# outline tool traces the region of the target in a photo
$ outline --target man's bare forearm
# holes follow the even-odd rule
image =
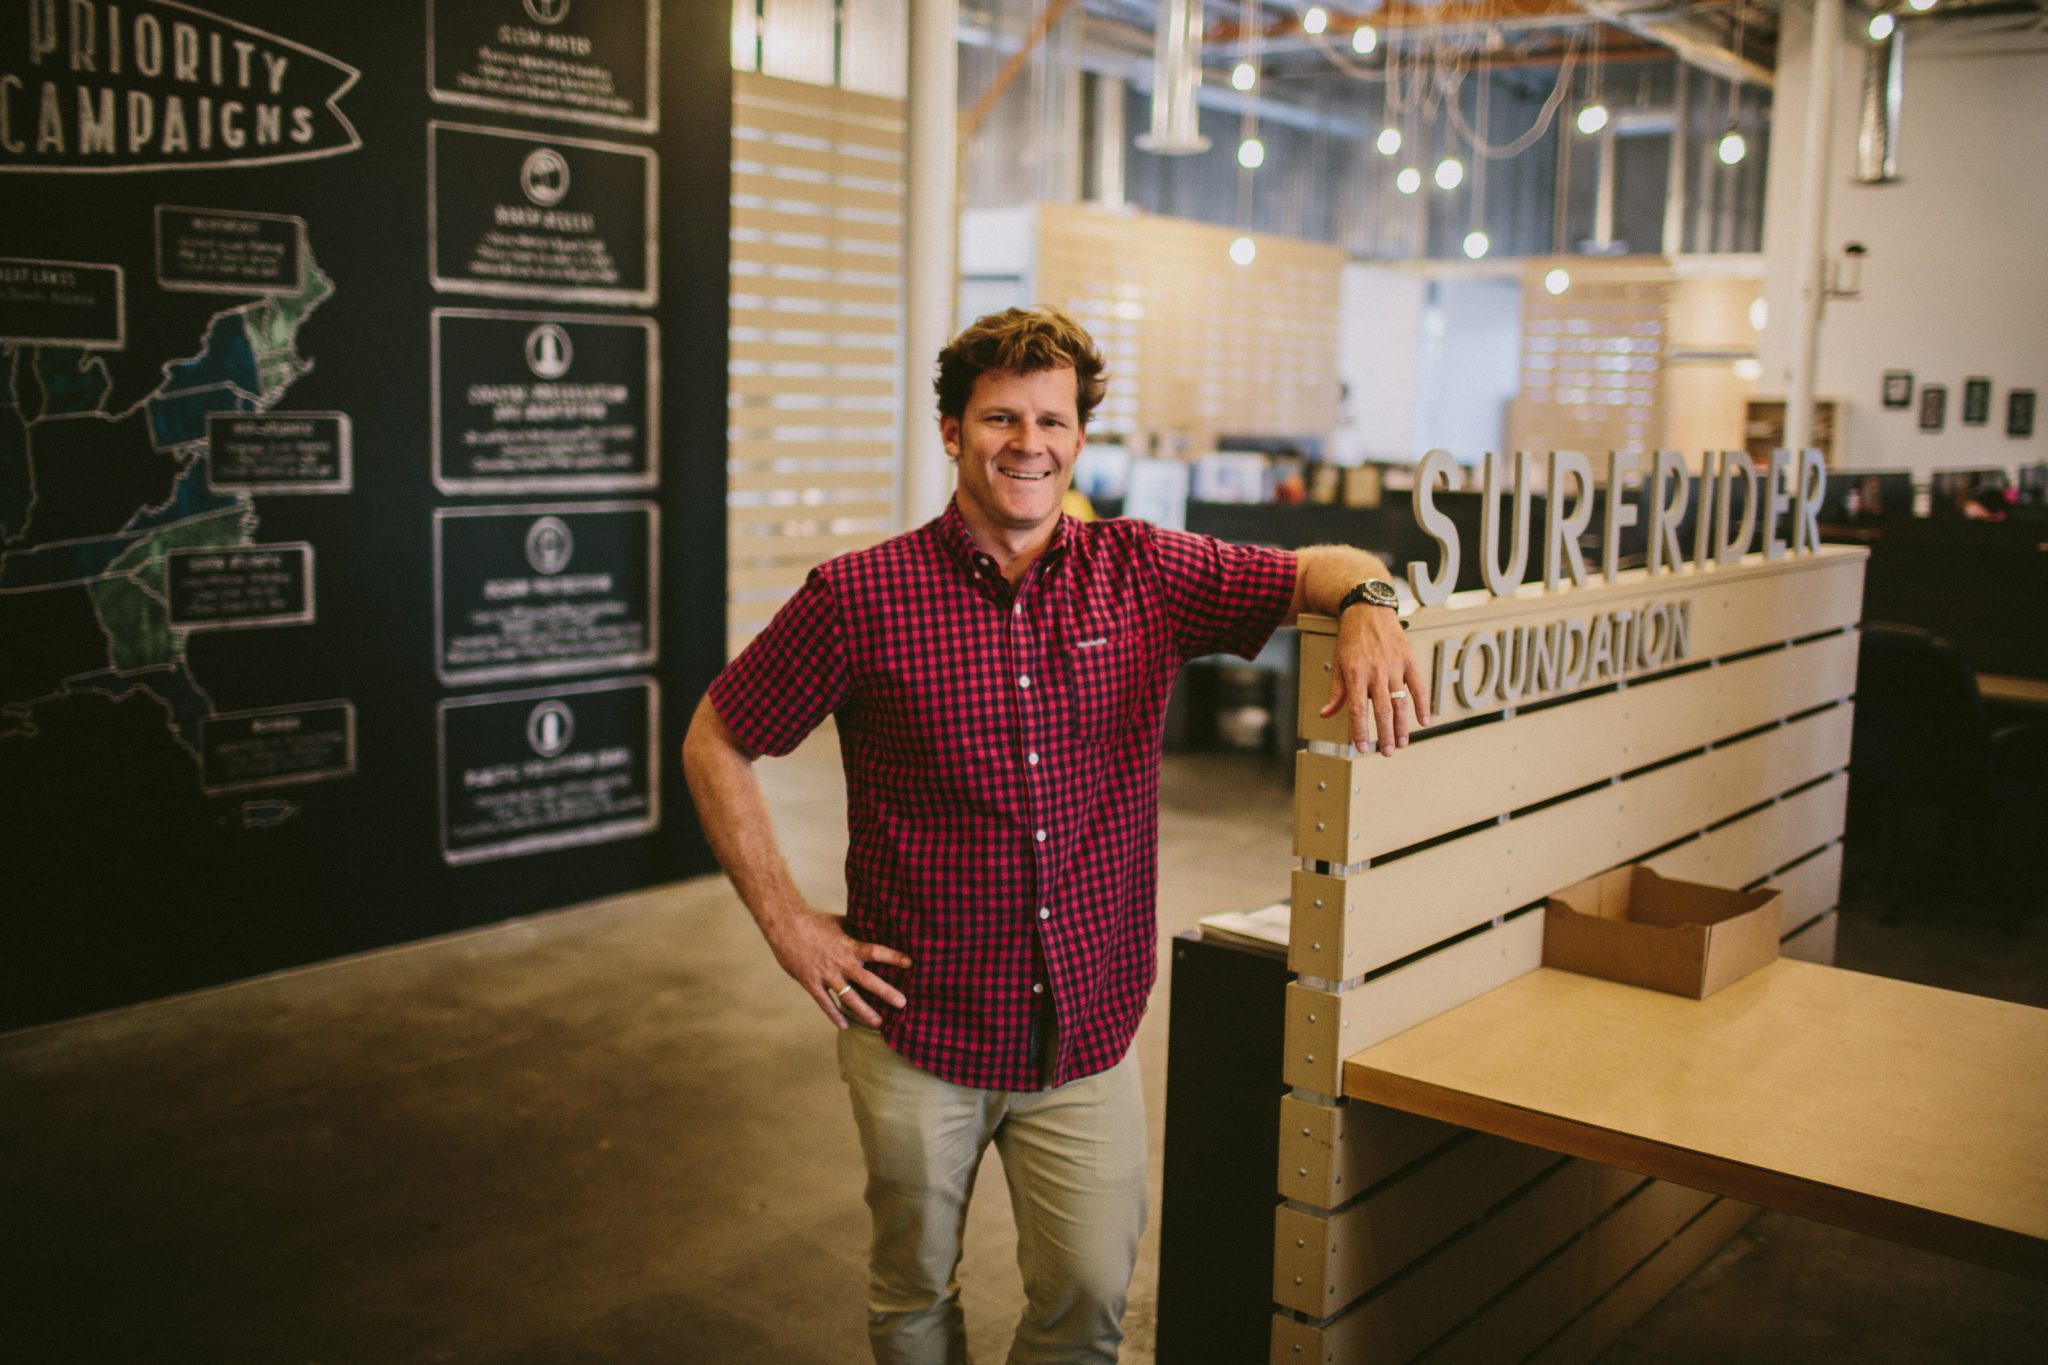
[[[700,703],[683,746],[684,771],[707,840],[782,967],[837,1027],[846,1028],[849,1014],[873,1027],[882,1024],[878,1006],[904,1007],[904,994],[870,970],[874,963],[909,968],[912,959],[895,948],[854,940],[844,933],[841,917],[811,908],[795,884],[774,833],[764,795],[753,767],[755,756],[740,745],[707,698]]]
[[[1344,596],[1360,582],[1370,578],[1391,579],[1389,569],[1377,556],[1359,548],[1337,545],[1322,545],[1303,548],[1296,552],[1298,565],[1295,597],[1285,624],[1291,624],[1302,613],[1335,615]]]
[[[712,851],[758,924],[765,931],[805,906],[777,841],[752,757],[736,742],[707,697],[700,703],[682,748],[685,776],[703,828]]]

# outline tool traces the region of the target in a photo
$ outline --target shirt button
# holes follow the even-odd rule
[[[1020,616],[1023,614],[1023,607],[1021,603],[1013,604],[1013,614]]]
[[[1048,907],[1039,907],[1038,915],[1041,920],[1047,920],[1050,916],[1050,911]]]
[[[1042,843],[1046,841],[1048,836],[1044,829],[1038,829],[1035,834],[1036,841]],[[1041,911],[1042,917],[1044,912]]]
[[[1032,987],[1032,991],[1034,995],[1042,995],[1044,992],[1044,987],[1042,983],[1034,983]]]
[[[1039,754],[1035,751],[1029,751],[1027,754],[1027,763],[1032,766],[1037,766],[1040,761]]]
[[[1019,677],[1019,687],[1028,689],[1031,685],[1031,680],[1030,675],[1026,674]]]

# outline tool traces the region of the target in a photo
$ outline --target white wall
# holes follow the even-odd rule
[[[2013,467],[2048,460],[2048,427],[2023,440],[2005,436],[2006,398],[2012,387],[2048,390],[2048,173],[2048,42],[2009,35],[1990,41],[1965,36],[1960,25],[1907,24],[1899,184],[1864,187],[1853,182],[1865,37],[1858,19],[1844,40],[1834,123],[1829,213],[1823,240],[1831,258],[1850,240],[1866,244],[1861,299],[1829,301],[1823,316],[1815,392],[1848,404],[1842,464],[1867,468]],[[1787,6],[1779,64],[1765,230],[1769,324],[1761,340],[1762,392],[1783,395],[1788,381],[1796,313],[1796,247],[1801,196],[1811,171],[1801,163],[1809,81],[1809,12]],[[1916,384],[1949,387],[1946,427],[1937,434],[1918,430],[1916,409],[1884,409],[1880,402],[1881,375],[1892,368],[1912,371]],[[1960,424],[1964,380],[1981,374],[1993,380],[1991,421],[1982,427]]]
[[[1338,376],[1348,388],[1348,423],[1333,435],[1332,455],[1342,463],[1353,464],[1367,461],[1412,461],[1418,455],[1416,409],[1418,346],[1427,281],[1412,271],[1349,262],[1342,270],[1338,344]]]
[[[1415,454],[1438,447],[1449,451],[1461,464],[1478,465],[1488,453],[1505,449],[1508,406],[1519,390],[1521,331],[1521,288],[1518,278],[1437,278],[1421,324]]]
[[[1355,263],[1344,267],[1339,318],[1339,376],[1349,387],[1350,424],[1336,432],[1334,451],[1342,461],[1377,460],[1412,463],[1429,449],[1443,447],[1464,464],[1477,464],[1487,452],[1503,449],[1507,407],[1518,389],[1521,321],[1520,286],[1516,278],[1472,277]]]

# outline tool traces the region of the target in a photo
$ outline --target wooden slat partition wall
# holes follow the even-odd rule
[[[1184,433],[1199,451],[1223,434],[1250,433],[1328,435],[1337,422],[1337,313],[1344,254],[1333,246],[1253,233],[1257,256],[1246,266],[1233,263],[1228,253],[1236,231],[1179,219],[1102,211],[1074,205],[1042,204],[1038,210],[1035,297],[1067,310],[1092,333],[1104,353],[1112,381],[1092,424],[1109,433],[1145,432]]]
[[[1784,893],[1784,952],[1826,960],[1832,953],[1865,551],[1827,546],[1812,555],[1648,578],[1638,570],[1586,588],[1502,599],[1467,593],[1412,617],[1411,639],[1426,671],[1470,655],[1475,636],[1511,651],[1517,630],[1657,610],[1687,622],[1679,657],[1638,649],[1619,680],[1523,694],[1510,705],[1496,688],[1450,689],[1436,724],[1393,760],[1351,749],[1342,719],[1318,719],[1333,639],[1327,620],[1303,621],[1299,755],[1290,964],[1300,977],[1288,989],[1275,1254],[1274,1362],[1588,1360],[1739,1229],[1755,1209],[1667,1183],[1339,1097],[1343,1058],[1540,965],[1542,899],[1559,888],[1617,865],[1643,860],[1669,875],[1739,887],[1771,883]]]
[[[736,71],[734,77],[729,423],[729,651],[736,652],[761,628],[816,562],[876,542],[899,529],[904,171],[903,100]]]
[[[1665,436],[1664,366],[1667,349],[1667,311],[1672,289],[1669,265],[1660,258],[1632,258],[1610,262],[1576,259],[1529,261],[1523,269],[1522,353],[1518,394],[1510,406],[1510,447],[1515,450],[1646,451],[1656,448]],[[1557,265],[1568,269],[1572,283],[1562,295],[1551,295],[1542,283],[1546,272]]]

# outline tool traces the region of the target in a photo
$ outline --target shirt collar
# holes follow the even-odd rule
[[[942,513],[930,525],[932,535],[968,577],[991,582],[991,586],[1004,585],[998,566],[974,541],[954,498],[949,498]],[[1050,567],[1065,555],[1075,533],[1074,520],[1063,512],[1037,562]]]

